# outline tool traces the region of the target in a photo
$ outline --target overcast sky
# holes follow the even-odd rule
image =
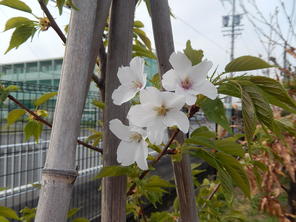
[[[223,37],[222,28],[222,16],[231,13],[231,5],[229,0],[225,0],[223,5],[221,0],[169,0],[172,11],[176,18],[172,18],[172,24],[176,51],[179,51],[183,49],[187,40],[190,39],[194,48],[204,50],[206,58],[212,61],[222,71],[230,56],[230,37]],[[0,64],[49,58],[62,57],[64,52],[64,47],[61,41],[52,29],[35,36],[32,42],[28,41],[17,50],[13,50],[4,56],[5,51],[8,46],[12,31],[4,32],[0,32]],[[240,36],[236,37],[235,48],[235,57],[243,55],[252,55],[257,56],[264,53],[263,48],[252,26],[244,15],[242,22],[244,25]],[[152,29],[150,19],[144,3],[136,9],[136,18],[142,21],[145,25],[145,31],[152,40]],[[24,16],[31,17],[26,13],[22,13],[4,6],[0,6],[0,30],[3,30],[5,23],[9,18],[17,16]],[[274,8],[279,4],[280,0],[256,0],[259,7],[267,17]],[[57,9],[50,3],[49,8],[57,19],[58,24],[63,28],[68,22],[70,14],[70,10],[65,10],[62,17],[58,17]],[[40,16],[43,15],[36,0],[24,0],[29,5],[30,5],[35,15]],[[288,10],[291,10],[292,4],[294,0],[284,0]],[[286,20],[280,18],[279,22],[282,27],[286,26]],[[241,0],[237,0],[237,12],[242,13],[239,3]],[[275,53],[280,56],[281,51],[277,50]],[[244,0],[245,3],[251,0]]]

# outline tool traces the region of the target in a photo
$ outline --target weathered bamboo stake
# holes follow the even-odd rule
[[[123,65],[128,65],[131,59],[132,45],[132,40],[133,34],[132,30],[134,19],[134,14],[136,2],[135,0],[130,0],[126,1],[120,0],[113,0],[112,5],[109,36],[106,77],[105,84],[105,101],[106,107],[104,110],[104,149],[103,164],[104,166],[117,165],[116,156],[116,152],[119,142],[119,141],[109,129],[109,121],[115,118],[117,118],[126,123],[126,116],[129,106],[130,105],[125,105],[117,106],[113,104],[111,97],[112,92],[119,86],[119,81],[117,75],[118,68]],[[126,222],[126,189],[127,181],[126,176],[121,176],[119,177],[105,177],[102,181],[102,201],[101,222]]]
[[[168,0],[150,0],[151,8],[151,15],[155,42],[157,54],[159,65],[160,73],[163,74],[171,68],[169,61],[170,56],[174,50],[174,46],[171,23],[170,18],[170,13],[169,9]],[[195,200],[195,196],[193,184],[191,171],[190,160],[188,154],[183,154],[181,162],[173,162],[174,175],[177,188],[177,192],[180,204],[181,222],[198,222],[197,210]],[[183,140],[183,136],[178,138],[179,142]]]
[[[99,41],[102,36],[106,20],[109,12],[110,0],[90,0],[86,1],[74,0],[74,3],[80,10],[72,10],[70,25],[61,77],[61,82],[58,95],[53,124],[53,128],[46,160],[45,167],[42,173],[42,184],[35,222],[65,222],[71,198],[72,190],[77,174],[75,163],[76,145],[76,141],[80,131],[80,122],[90,82],[91,74],[94,68],[95,62],[99,47]]]

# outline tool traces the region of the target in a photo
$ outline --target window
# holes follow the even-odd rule
[[[38,67],[36,62],[32,63],[28,63],[26,69],[27,74],[29,72],[38,72]]]
[[[39,83],[41,85],[51,86],[51,80],[40,80]]]
[[[15,65],[14,66],[14,73],[16,74],[20,74],[24,72],[24,64],[17,64]]]
[[[55,60],[55,71],[60,71],[62,66],[62,62],[64,61],[61,60]]]
[[[52,70],[52,66],[51,61],[44,61],[40,63],[40,66],[41,72],[48,72]]]
[[[59,79],[55,79],[53,83],[55,84],[52,84],[56,87],[60,86],[59,85],[60,80]]]
[[[30,81],[26,81],[27,84],[32,85],[36,85],[37,83],[37,81],[36,80],[32,80]]]
[[[13,70],[12,65],[4,65],[3,68],[3,73],[6,74],[13,74]]]

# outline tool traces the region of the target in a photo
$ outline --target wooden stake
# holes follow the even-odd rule
[[[42,184],[35,222],[65,222],[71,198],[73,184],[77,176],[76,165],[75,167],[76,141],[80,131],[80,122],[90,82],[91,74],[93,71],[96,57],[98,53],[99,45],[99,40],[102,36],[109,10],[111,0],[90,0],[86,1],[74,0],[74,3],[80,10],[72,10],[69,32],[63,64],[60,85],[49,147],[45,167],[42,173]]]
[[[174,51],[174,47],[169,7],[168,0],[150,0],[151,8],[151,14],[153,29],[154,36],[160,71],[161,75],[162,75],[171,68],[169,61],[169,57]],[[197,210],[195,200],[195,196],[193,184],[191,171],[190,160],[188,154],[183,154],[181,162],[173,162],[174,175],[177,188],[177,192],[180,204],[181,222],[195,222],[199,221],[197,214]],[[182,136],[177,138],[181,142],[184,136]]]
[[[109,121],[116,118],[126,123],[126,116],[129,106],[126,104],[119,106],[114,105],[111,98],[112,92],[120,85],[117,75],[118,68],[123,65],[128,65],[131,59],[133,31],[132,31],[136,1],[132,0],[125,1],[121,0],[113,0],[112,5],[110,28],[109,35],[106,78],[105,87],[105,101],[106,107],[104,111],[104,156],[103,165],[106,166],[117,165],[116,157],[116,153],[119,142],[119,140],[109,129]],[[127,180],[126,176],[121,176],[119,177],[105,177],[102,181],[102,201],[101,222],[126,222],[126,192]]]

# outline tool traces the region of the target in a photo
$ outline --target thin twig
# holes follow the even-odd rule
[[[44,0],[38,0],[39,3],[41,8],[49,20],[50,21],[50,25],[55,31],[58,35],[64,44],[66,44],[66,37],[58,25],[55,21],[55,20],[44,2]],[[102,85],[101,81],[93,72],[92,77],[92,79],[97,85],[101,90]]]
[[[215,187],[214,189],[208,197],[207,199],[204,203],[201,208],[202,210],[206,205],[207,201],[211,200],[212,199],[214,195],[218,190],[221,185],[221,183],[218,183]]]
[[[35,119],[49,127],[52,128],[52,124],[48,122],[41,117],[36,114],[36,113],[32,111],[23,104],[18,100],[14,97],[10,95],[7,97],[20,107],[24,109],[27,112],[33,116],[34,116]],[[77,140],[77,143],[95,151],[102,153],[103,153],[103,149],[95,147],[80,140]]]
[[[50,25],[56,32],[59,35],[60,39],[64,42],[62,43],[66,43],[66,37],[59,27],[55,21],[55,20],[48,9],[45,3],[44,4],[44,0],[38,0],[39,3],[41,8],[49,20],[50,21]]]

